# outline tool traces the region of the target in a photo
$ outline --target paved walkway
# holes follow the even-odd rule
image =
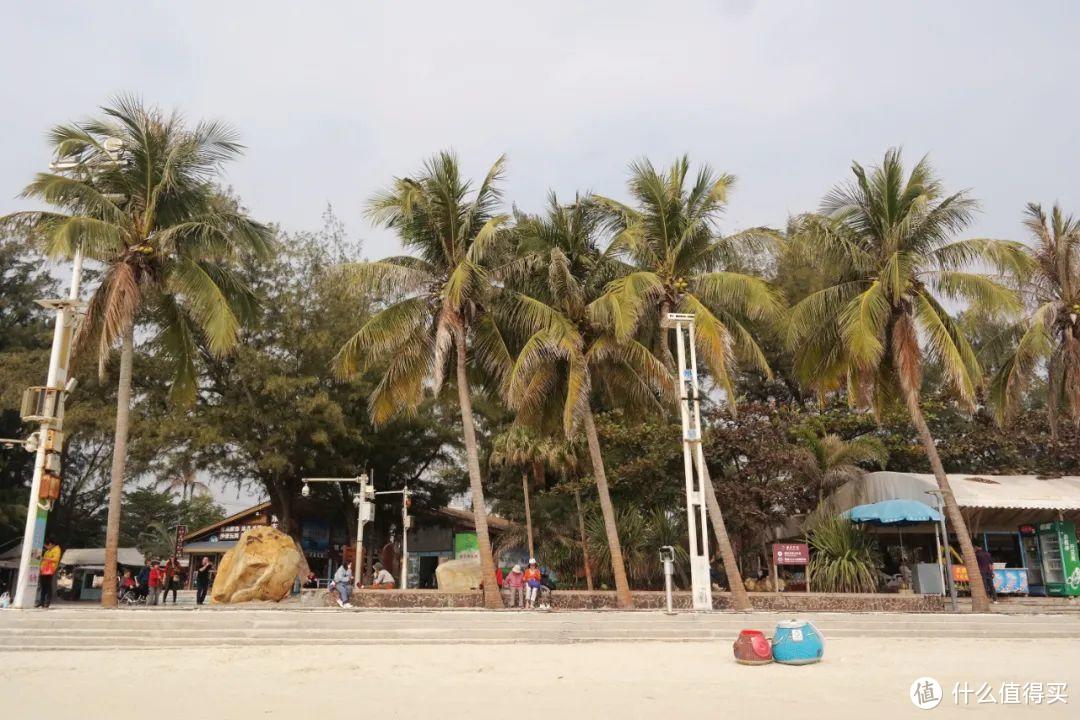
[[[682,613],[671,616],[658,612],[577,611],[567,612],[400,611],[320,609],[316,610],[175,608],[169,607],[106,610],[96,608],[0,611],[0,650],[59,649],[83,650],[124,648],[285,646],[290,645],[456,644],[561,644],[599,642],[731,642],[742,628],[772,629],[778,621],[790,619],[791,615],[768,613]],[[1072,639],[1080,649],[1080,615],[830,614],[799,614],[815,623],[827,638],[912,639],[980,638],[1015,639]]]

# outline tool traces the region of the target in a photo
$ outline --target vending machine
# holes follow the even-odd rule
[[[1078,553],[1075,523],[1067,521],[1055,521],[1038,525],[1039,548],[1042,558],[1043,578],[1047,594],[1054,596],[1080,596],[1080,551]]]
[[[1027,571],[1028,581],[1028,594],[1034,596],[1043,596],[1047,594],[1044,582],[1042,568],[1042,559],[1039,552],[1038,530],[1036,526],[1031,524],[1025,524],[1018,528],[1022,558],[1022,564]]]

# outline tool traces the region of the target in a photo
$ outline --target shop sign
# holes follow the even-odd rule
[[[188,529],[186,525],[176,525],[176,533],[173,557],[180,557],[183,553],[187,530]]]
[[[773,561],[774,564],[779,566],[790,565],[805,565],[809,564],[810,556],[808,543],[775,543],[772,545]]]
[[[263,524],[246,524],[244,525],[237,525],[225,526],[218,531],[217,535],[218,541],[234,541],[239,540],[240,536],[246,531],[258,527],[263,527]]]

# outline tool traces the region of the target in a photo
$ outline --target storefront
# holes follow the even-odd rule
[[[271,524],[272,518],[269,502],[265,502],[228,517],[216,523],[187,533],[183,549],[183,557],[181,561],[189,570],[186,582],[189,589],[193,587],[194,575],[193,569],[200,566],[203,557],[209,557],[216,571],[223,555],[234,547],[244,531],[252,528]]]
[[[1033,476],[956,475],[949,475],[949,482],[975,545],[986,549],[994,560],[994,587],[1000,594],[1033,595],[1080,595],[1080,560],[1077,556],[1076,525],[1080,520],[1080,477],[1040,478]],[[838,513],[859,505],[891,499],[910,499],[936,507],[937,482],[932,474],[875,472],[841,486],[825,502],[829,510]],[[905,538],[923,554],[934,554],[933,526],[904,529]],[[954,580],[967,584],[967,573],[957,553],[958,545],[952,536]]]

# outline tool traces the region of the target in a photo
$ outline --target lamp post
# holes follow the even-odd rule
[[[712,611],[712,603],[709,567],[708,535],[704,489],[705,475],[700,416],[699,392],[697,371],[694,314],[670,313],[662,321],[662,326],[675,330],[679,378],[679,389],[688,526],[693,607],[695,611]],[[689,343],[689,359],[684,345]],[[684,342],[684,331],[688,336]]]
[[[374,486],[367,473],[361,473],[361,475],[351,478],[303,478],[302,497],[310,497],[309,483],[356,483],[360,486],[352,501],[358,510],[357,525],[356,548],[354,563],[356,568],[354,581],[358,584],[362,581],[363,572],[362,561],[364,524],[373,520],[373,510]]]
[[[48,515],[60,492],[64,405],[66,397],[75,387],[75,379],[68,377],[74,334],[80,322],[85,304],[79,300],[83,260],[82,246],[78,245],[74,251],[71,280],[67,298],[41,299],[37,303],[56,312],[53,337],[45,387],[31,387],[24,393],[21,414],[22,420],[39,423],[36,439],[24,441],[23,446],[36,454],[13,604],[15,608],[31,607],[35,600]],[[92,180],[95,161],[110,166],[118,163],[124,142],[117,138],[107,138],[102,145],[104,159],[100,156],[77,160],[58,160],[49,166],[54,173],[84,173]],[[112,200],[120,196],[108,195]]]
[[[940,519],[939,523],[942,540],[944,547],[944,555],[947,574],[947,579],[951,602],[951,606],[953,613],[958,612],[958,607],[957,592],[953,575],[953,570],[948,539],[948,535],[943,504],[943,499],[940,490],[926,490],[926,494],[933,496],[935,500]]]

